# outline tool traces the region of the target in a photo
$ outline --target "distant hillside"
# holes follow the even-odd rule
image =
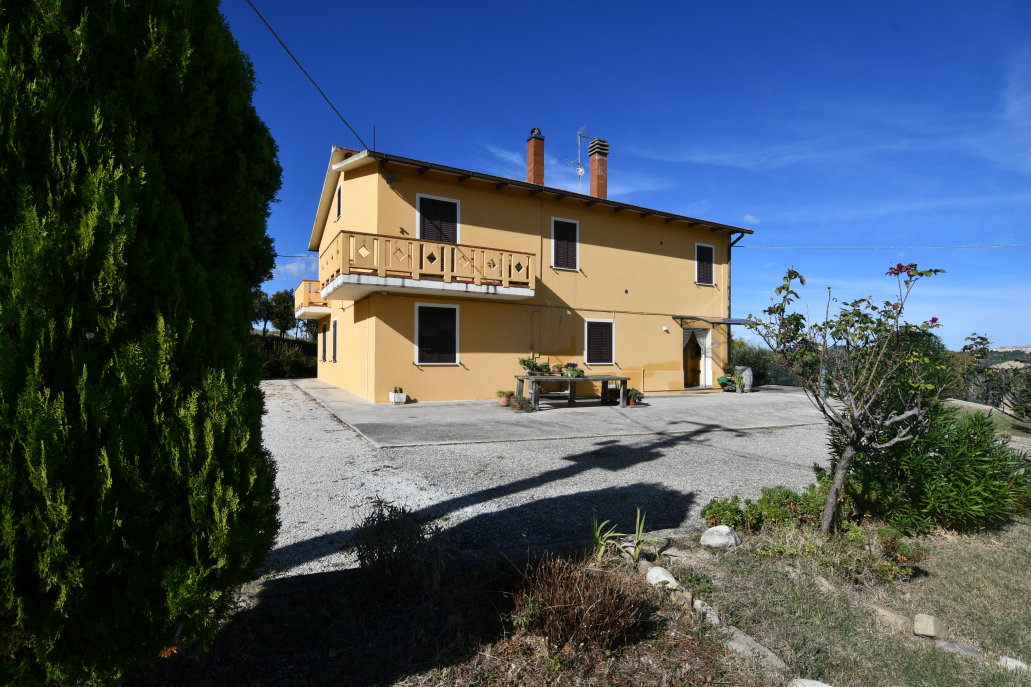
[[[1011,346],[1007,347],[999,347],[992,349],[992,350],[1004,353],[1015,352],[1020,352],[1026,355],[1031,353],[1031,346]]]

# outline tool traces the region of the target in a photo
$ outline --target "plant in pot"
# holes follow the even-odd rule
[[[538,369],[538,363],[531,357],[518,358],[518,365],[523,369],[526,374],[534,374]]]
[[[726,391],[731,392],[735,390],[734,380],[727,376],[721,376],[716,379],[719,385]]]
[[[744,389],[744,382],[742,373],[735,373],[733,378],[737,393],[743,393]]]
[[[510,406],[510,399],[514,396],[515,392],[511,390],[498,390],[496,393],[497,398],[500,406]]]
[[[407,397],[402,388],[396,385],[393,390],[389,395],[390,401],[393,404],[398,404],[398,405],[406,403]]]
[[[627,390],[628,401],[630,405],[636,405],[642,402],[644,398],[644,394],[640,391],[634,388],[631,388]]]
[[[576,378],[586,376],[583,370],[579,368],[578,364],[570,362],[563,365],[562,372],[563,376]]]

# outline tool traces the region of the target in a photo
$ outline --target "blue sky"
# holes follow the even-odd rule
[[[1031,244],[1031,2],[840,3],[814,2],[494,3],[472,2],[254,3],[369,146],[393,154],[524,180],[526,137],[533,126],[546,136],[546,184],[576,190],[576,130],[610,141],[609,198],[754,229],[733,251],[733,315],[760,313],[789,265],[807,276],[803,307],[822,313],[828,284],[843,301],[867,295],[887,299],[895,283],[883,273],[898,261],[948,270],[919,284],[906,311],[914,323],[938,316],[945,344],[957,349],[970,332],[986,333],[996,345],[1031,345],[1031,247],[876,250],[785,249],[772,246],[910,246]],[[302,255],[306,250],[332,144],[362,148],[293,63],[244,0],[226,0],[221,7],[241,48],[252,57],[259,81],[254,103],[278,142],[285,180],[268,227],[281,256]],[[314,258],[280,258],[268,291],[290,288],[317,272]]]

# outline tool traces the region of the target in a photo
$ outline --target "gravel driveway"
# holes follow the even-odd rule
[[[264,442],[277,461],[282,525],[278,540],[261,573],[270,576],[296,575],[355,566],[353,555],[341,551],[377,496],[408,507],[445,525],[462,552],[489,555],[578,542],[588,537],[592,515],[617,523],[621,531],[632,531],[637,506],[646,512],[648,529],[666,535],[702,529],[698,512],[712,498],[735,494],[756,499],[762,486],[780,485],[798,489],[813,481],[812,463],[827,464],[826,433],[820,414],[799,400],[799,392],[761,393],[747,397],[753,426],[766,406],[774,426],[724,427],[684,424],[685,431],[612,436],[389,447],[377,448],[346,421],[347,410],[333,412],[290,380],[263,381],[265,395]],[[794,424],[784,427],[784,408],[792,408]],[[685,401],[704,405],[706,399]]]

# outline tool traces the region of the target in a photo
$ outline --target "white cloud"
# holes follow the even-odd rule
[[[759,218],[747,212],[743,217],[743,221],[750,224],[755,225],[761,224]]]
[[[293,258],[278,260],[273,275],[273,279],[287,278],[306,279],[316,279],[318,267],[317,256],[308,257]]]

